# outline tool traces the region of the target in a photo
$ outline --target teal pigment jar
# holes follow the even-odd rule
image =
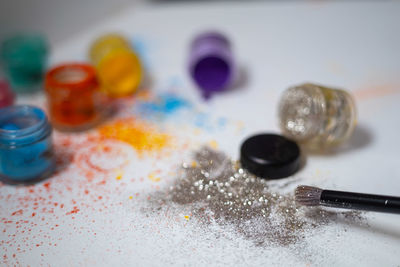
[[[13,90],[17,93],[28,93],[33,92],[41,88],[47,61],[48,51],[48,45],[46,39],[40,35],[17,35],[2,42],[1,49],[1,55],[4,71]]]
[[[3,182],[12,184],[31,183],[49,177],[55,169],[55,161],[52,144],[52,128],[48,121],[46,114],[40,108],[24,105],[22,106],[13,106],[0,109],[0,178]]]

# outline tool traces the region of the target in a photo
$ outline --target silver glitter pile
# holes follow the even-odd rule
[[[254,176],[241,168],[238,162],[233,161],[222,153],[204,147],[195,153],[193,162],[183,163],[177,179],[167,192],[157,192],[152,198],[152,204],[156,206],[154,210],[159,210],[164,206],[179,206],[190,207],[191,212],[203,225],[207,225],[214,221],[222,226],[231,227],[240,235],[260,246],[265,245],[288,245],[293,244],[303,239],[305,230],[312,230],[340,219],[347,221],[356,221],[363,220],[359,212],[348,212],[336,213],[317,208],[301,208],[296,205],[293,194],[281,194],[272,192],[267,185],[268,181]]]

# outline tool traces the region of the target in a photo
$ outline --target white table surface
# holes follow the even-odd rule
[[[169,133],[190,145],[188,149],[172,151],[170,156],[159,159],[149,156],[132,160],[121,180],[106,176],[94,181],[87,181],[74,160],[63,172],[30,188],[0,185],[0,265],[43,266],[160,266],[168,265],[193,266],[213,265],[314,266],[400,266],[400,217],[395,215],[371,213],[364,214],[368,225],[328,226],[317,236],[307,237],[307,245],[293,249],[282,247],[259,248],[247,240],[217,237],[212,229],[204,229],[178,212],[165,216],[145,216],[136,209],[148,194],[171,183],[173,176],[170,172],[195,149],[203,143],[216,142],[219,148],[233,158],[238,158],[239,145],[246,136],[261,131],[278,132],[276,111],[280,93],[289,86],[309,81],[348,89],[355,95],[358,109],[358,125],[351,140],[336,153],[328,155],[308,155],[305,167],[295,175],[299,183],[335,189],[384,194],[400,195],[400,158],[399,154],[400,108],[400,1],[350,2],[308,1],[303,2],[275,2],[229,3],[187,3],[129,8],[104,20],[101,24],[83,27],[83,31],[52,48],[50,65],[68,61],[86,61],[89,43],[100,34],[111,31],[121,32],[140,45],[139,51],[152,80],[150,90],[156,94],[171,90],[190,101],[194,108],[173,118],[167,118],[158,123]],[[237,89],[215,96],[207,103],[202,100],[186,73],[186,62],[189,42],[196,33],[208,29],[218,29],[226,33],[232,41],[237,60],[247,76]],[[211,125],[221,117],[229,122],[224,129],[199,129],[190,119],[200,112],[208,114]],[[39,94],[33,97],[21,97],[19,103],[43,104],[43,96]],[[158,183],[145,177],[155,169],[161,169]],[[49,206],[54,202],[66,204],[63,210],[56,206],[51,213]],[[110,179],[105,188],[93,185],[103,179]],[[134,159],[135,151],[127,145],[126,149]],[[67,215],[75,206],[79,206],[79,212]],[[55,143],[65,136],[56,133]],[[34,209],[36,201],[45,206]]]

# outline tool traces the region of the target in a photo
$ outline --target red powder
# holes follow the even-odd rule
[[[48,190],[50,189],[50,182],[47,182],[42,185]]]
[[[72,236],[78,233],[70,228],[77,223],[70,222],[73,218],[86,219],[93,222],[88,229],[86,225],[80,228],[82,233],[87,230],[96,235],[94,227],[99,225],[91,218],[91,214],[103,212],[108,215],[114,207],[123,205],[122,201],[114,201],[114,197],[123,195],[128,185],[139,180],[139,177],[129,177],[131,174],[117,183],[115,177],[126,167],[139,151],[145,152],[150,151],[149,156],[155,160],[161,151],[170,141],[169,137],[161,133],[153,133],[154,129],[146,127],[137,121],[128,119],[119,121],[93,133],[66,134],[54,131],[54,143],[57,162],[57,170],[51,179],[31,186],[13,188],[8,192],[8,185],[0,185],[0,203],[5,203],[6,209],[0,211],[0,220],[2,235],[0,244],[5,254],[3,263],[0,255],[0,265],[8,265],[13,252],[17,252],[16,258],[23,253],[31,251],[40,246],[44,249],[49,246],[56,247],[56,241],[65,238],[56,231],[61,229]],[[122,128],[123,133],[116,132],[111,128],[115,125]],[[139,192],[132,192],[132,196],[139,196]],[[44,243],[35,243],[34,240],[43,240]],[[146,180],[142,177],[140,180],[143,184]],[[143,137],[143,139],[133,139],[136,137]],[[147,131],[150,131],[150,135],[146,136]],[[135,136],[129,136],[132,132]]]
[[[11,216],[20,215],[24,214],[23,213],[23,210],[21,209],[17,211],[16,211],[11,214]]]
[[[74,210],[70,210],[72,211],[66,213],[66,215],[75,214],[79,212],[81,210],[76,207],[78,206],[74,206],[73,209]]]

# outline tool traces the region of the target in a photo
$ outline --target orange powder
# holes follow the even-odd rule
[[[155,128],[143,122],[138,121],[132,118],[118,120],[110,124],[100,127],[98,130],[101,136],[105,138],[110,138],[125,142],[129,144],[136,149],[139,154],[143,154],[143,152],[155,152],[160,151],[169,145],[171,137],[168,135],[163,133],[159,133]]]
[[[394,85],[388,84],[380,85],[365,87],[354,91],[353,94],[357,100],[363,100],[376,98],[388,96],[400,93],[400,85],[398,84],[392,84]]]

